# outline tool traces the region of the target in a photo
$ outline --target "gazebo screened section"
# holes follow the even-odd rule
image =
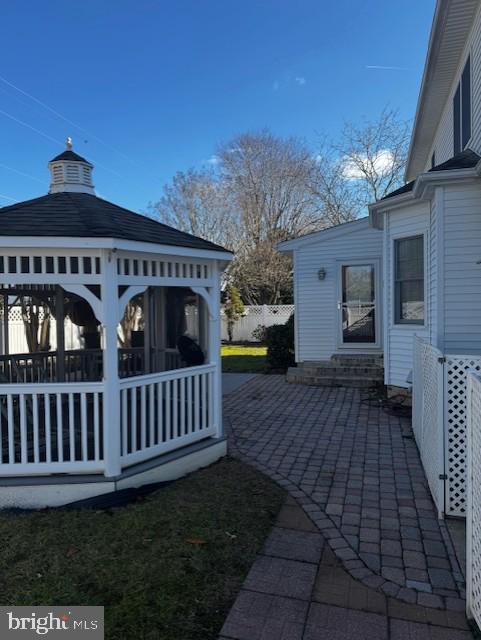
[[[109,478],[120,477],[125,469],[204,439],[221,437],[220,338],[219,280],[221,272],[232,256],[220,247],[106,202],[87,191],[80,171],[79,182],[73,191],[64,180],[47,196],[1,209],[0,250],[0,477],[69,474],[101,474]],[[92,166],[69,150],[50,163]]]
[[[148,459],[206,437],[220,435],[218,262],[142,252],[107,250],[16,249],[1,250],[0,263],[2,306],[2,354],[0,358],[0,475],[8,475],[101,472],[109,476],[118,475],[124,467]],[[30,350],[26,353],[10,353],[12,309],[20,314]],[[78,348],[67,348],[65,338],[66,323],[77,327]],[[184,338],[188,348],[178,350]]]

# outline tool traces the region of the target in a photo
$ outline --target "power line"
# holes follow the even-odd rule
[[[5,111],[0,109],[0,114],[33,131],[47,139],[54,142],[58,145],[62,145],[63,143],[37,128],[23,121],[9,113]],[[95,165],[115,175],[120,178],[124,177],[120,173],[92,159]]]
[[[6,112],[0,109],[0,114],[1,114],[7,117],[21,125],[33,131],[47,139],[54,142],[55,144],[60,145],[63,143],[42,131]]]
[[[5,78],[0,75],[0,80],[10,87],[32,100],[36,103],[56,116],[90,137],[94,139],[101,144],[121,155],[126,159],[132,162],[134,162],[131,158],[102,139],[92,133],[77,123],[68,118],[41,100],[17,86]]]
[[[2,194],[0,194],[0,198],[2,198],[12,202],[18,202],[18,200]]]
[[[0,163],[0,167],[15,173],[17,174],[31,179],[42,184],[45,184],[45,181],[30,174],[26,173],[8,165],[6,165],[2,163]]]

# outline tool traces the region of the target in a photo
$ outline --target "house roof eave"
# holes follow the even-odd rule
[[[434,16],[429,40],[428,49],[418,98],[408,155],[405,174],[406,181],[410,181],[423,170],[427,163],[429,152],[456,74],[465,45],[472,28],[475,15],[480,6],[477,0],[438,0]],[[449,55],[443,54],[449,50]]]
[[[283,253],[291,253],[295,250],[302,247],[331,239],[334,237],[354,232],[359,228],[368,224],[368,217],[366,216],[355,220],[343,223],[293,239],[279,243],[276,248]]]
[[[413,203],[417,201],[423,201],[431,198],[433,190],[436,186],[445,186],[449,183],[463,181],[471,181],[481,177],[481,161],[474,167],[462,169],[430,172],[424,173],[418,176],[411,191],[376,202],[369,205],[369,216],[371,227],[383,229],[383,214],[397,209]]]

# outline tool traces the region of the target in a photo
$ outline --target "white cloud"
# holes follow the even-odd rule
[[[394,157],[390,149],[385,149],[378,152],[373,161],[373,165],[376,173],[381,174],[385,173],[391,169],[394,161]],[[355,161],[346,158],[343,164],[343,174],[345,178],[354,180],[362,178],[363,174],[358,165]],[[359,164],[363,164],[367,162],[367,157],[362,155],[358,155]]]
[[[216,166],[219,162],[219,158],[216,155],[212,155],[207,161],[208,164]]]
[[[305,85],[306,83],[306,78],[304,77],[297,77],[296,76],[295,81],[299,86]]]

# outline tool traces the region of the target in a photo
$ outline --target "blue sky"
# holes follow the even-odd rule
[[[94,181],[99,195],[134,210],[145,210],[148,203],[159,198],[162,186],[177,171],[208,162],[219,143],[243,131],[269,127],[275,134],[299,136],[313,142],[323,133],[335,137],[345,121],[377,116],[385,104],[398,109],[403,118],[413,118],[435,0],[335,0],[123,0],[68,2],[61,0],[24,0],[2,4],[0,39],[0,207],[10,203],[3,195],[19,201],[45,194],[48,188],[47,161],[62,150],[66,135],[74,138],[74,149],[95,163]],[[34,97],[37,102],[11,85]]]

